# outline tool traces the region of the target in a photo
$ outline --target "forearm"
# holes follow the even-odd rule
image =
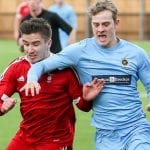
[[[1,111],[2,105],[2,103],[0,103],[0,116],[4,115],[5,114]]]
[[[56,54],[58,55],[51,56],[44,60],[32,65],[28,73],[28,74],[27,78],[28,77],[27,81],[39,81],[37,80],[41,77],[40,76],[47,72],[57,69],[62,68],[60,69],[65,68],[72,65],[75,62],[71,61],[70,60],[67,56],[63,56],[62,54]]]
[[[0,115],[3,115],[12,109],[15,105],[17,101],[15,98],[10,98],[12,97],[8,98],[10,97],[6,98],[7,99],[3,100],[3,102],[0,108]]]
[[[92,101],[87,101],[82,98],[81,96],[80,99],[79,97],[76,101],[76,104],[79,109],[83,111],[88,112],[92,109]]]
[[[38,80],[42,74],[46,73],[47,72],[51,71],[55,69],[57,69],[57,64],[55,64],[55,60],[53,63],[52,58],[52,57],[50,58],[49,56],[48,58],[35,64],[33,64],[29,70],[27,77],[28,77],[27,81],[38,81]]]

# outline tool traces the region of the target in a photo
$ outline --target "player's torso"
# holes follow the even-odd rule
[[[138,54],[132,46],[123,46],[118,44],[111,49],[107,49],[100,47],[91,40],[83,49],[83,51],[77,66],[78,71],[80,74],[81,79],[83,83],[88,82],[86,81],[91,81],[93,77],[101,78],[105,79],[105,83],[104,87],[100,93],[94,101],[93,106],[93,115],[92,124],[98,128],[111,129],[124,127],[120,125],[126,124],[128,126],[133,123],[142,118],[145,118],[141,107],[141,103],[139,98],[139,94],[136,87],[137,85],[137,80],[139,79],[138,70],[139,65]],[[128,114],[133,114],[139,117],[134,117]]]
[[[65,71],[55,71],[53,72],[44,74],[39,80],[39,82],[41,86],[40,94],[36,96],[32,97],[30,94],[26,97],[24,92],[21,92],[20,94],[22,98],[21,103],[21,111],[23,118],[23,120],[21,124],[21,129],[23,129],[24,133],[27,134],[29,142],[41,141],[41,139],[44,141],[55,141],[59,143],[64,142],[72,141],[73,132],[74,124],[73,127],[70,121],[69,114],[73,112],[72,101],[71,97],[69,95],[67,87],[67,76]],[[20,70],[20,74],[18,77],[19,81],[18,82],[18,87],[20,87],[26,83],[26,74],[30,66],[26,67],[25,66],[24,70],[22,65],[22,70]],[[75,114],[73,113],[72,117],[75,118]],[[71,139],[67,138],[71,136]],[[24,77],[24,82],[23,80]]]
[[[85,48],[83,47],[82,53],[78,62],[77,67],[78,72],[82,75],[79,76],[83,79],[80,80],[84,83],[92,80],[93,76],[101,76],[105,78],[105,76],[109,78],[113,82],[115,79],[115,77],[120,76],[127,77],[132,76],[133,85],[135,81],[138,80],[137,69],[138,71],[138,58],[133,50],[133,52],[132,53],[132,49],[125,49],[120,45],[122,44],[114,46],[112,49],[103,49],[96,44],[93,39],[89,42],[85,43]],[[118,78],[118,80],[121,80],[121,78]]]

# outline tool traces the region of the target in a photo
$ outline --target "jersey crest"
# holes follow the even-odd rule
[[[126,59],[128,58],[123,58],[121,64],[122,62],[123,67],[127,67],[129,63],[130,62]]]

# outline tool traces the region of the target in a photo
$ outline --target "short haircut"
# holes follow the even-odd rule
[[[97,2],[93,5],[90,7],[88,12],[89,12],[90,17],[94,16],[100,12],[106,10],[108,10],[112,12],[112,17],[114,21],[117,19],[118,11],[116,7],[111,0],[97,0]]]
[[[45,19],[41,18],[31,18],[31,19],[23,21],[20,26],[20,31],[19,29],[21,37],[24,33],[25,34],[37,33],[41,34],[42,37],[46,40],[51,39],[52,34],[52,30],[50,25]]]

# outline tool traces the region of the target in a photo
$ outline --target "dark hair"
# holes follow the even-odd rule
[[[20,26],[20,31],[19,29],[21,37],[23,33],[24,34],[28,34],[35,33],[40,33],[42,37],[46,40],[50,39],[52,35],[52,32],[50,24],[44,19],[42,18],[31,18],[30,20],[26,20],[22,22]]]
[[[112,17],[114,21],[117,19],[118,11],[116,7],[111,0],[98,0],[96,3],[89,8],[89,12],[88,10],[90,16],[93,16],[97,14],[102,11],[107,10],[111,11],[112,13]]]

